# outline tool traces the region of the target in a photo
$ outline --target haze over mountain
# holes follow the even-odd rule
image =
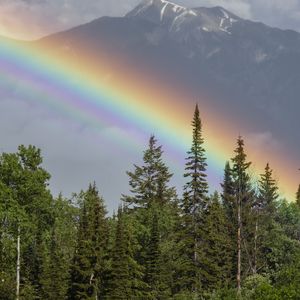
[[[145,0],[123,17],[103,17],[75,28],[46,37],[33,43],[38,44],[48,42],[52,48],[48,51],[70,53],[70,57],[83,54],[88,55],[97,62],[97,53],[108,53],[124,57],[128,63],[142,70],[150,70],[157,73],[168,82],[178,83],[193,92],[195,99],[186,99],[187,105],[193,106],[197,99],[208,99],[210,105],[223,113],[229,119],[233,119],[239,132],[239,128],[247,128],[247,132],[241,132],[256,139],[268,149],[272,147],[284,147],[290,157],[296,157],[300,151],[299,121],[300,103],[299,99],[300,91],[300,34],[291,30],[282,30],[259,23],[243,19],[220,7],[207,8],[203,7],[188,8],[162,0]]]
[[[291,30],[283,30],[269,27],[264,24],[242,19],[221,7],[208,8],[200,7],[191,9],[162,0],[145,0],[133,10],[124,17],[103,17],[92,22],[58,34],[47,37],[46,40],[55,40],[58,46],[67,51],[113,52],[126,57],[133,65],[153,69],[159,72],[169,79],[171,77],[194,90],[196,95],[209,95],[214,104],[228,114],[239,116],[252,132],[267,132],[276,140],[288,142],[295,153],[299,152],[300,144],[297,128],[299,124],[298,115],[300,108],[299,96],[300,88],[298,81],[300,77],[300,34]],[[194,103],[196,99],[186,99]]]

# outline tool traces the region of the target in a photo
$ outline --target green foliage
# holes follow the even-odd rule
[[[1,268],[0,279],[0,299],[13,300],[15,299],[15,277],[10,273]]]
[[[42,290],[43,297],[50,300],[61,299],[65,299],[68,287],[68,268],[69,266],[64,256],[63,249],[59,247],[58,235],[55,226],[52,231],[50,242],[49,252],[47,256],[43,261],[43,269],[41,278]]]
[[[18,228],[20,229],[21,251],[21,293],[31,295],[40,293],[43,250],[43,238],[53,223],[52,208],[52,198],[48,189],[48,182],[50,178],[50,174],[41,167],[42,159],[40,150],[32,146],[26,147],[20,146],[17,153],[11,154],[3,153],[0,158],[0,191],[1,211],[0,216],[2,220],[0,227],[1,237],[1,264],[9,263],[10,274],[15,274],[16,250],[16,244],[12,252],[3,251],[3,249],[12,248],[18,234]]]
[[[174,239],[174,227],[177,226],[178,218],[178,211],[175,188],[169,186],[169,182],[172,176],[162,159],[162,151],[161,146],[157,146],[157,140],[151,135],[149,142],[149,147],[144,153],[143,161],[144,165],[140,167],[135,165],[135,172],[128,172],[130,180],[129,184],[131,188],[131,196],[123,196],[122,199],[126,205],[126,210],[130,216],[133,223],[133,236],[132,245],[137,263],[142,267],[145,273],[142,280],[147,283],[149,295],[153,298],[165,298],[169,295],[171,295],[174,284],[174,257],[176,250]]]
[[[216,290],[210,293],[207,293],[204,298],[204,299],[211,300],[237,300],[237,294],[236,289],[228,288],[221,288],[223,289]]]
[[[224,171],[224,179],[222,185],[221,183],[222,191],[222,196],[223,204],[225,208],[226,212],[227,215],[230,220],[234,220],[235,218],[235,209],[236,211],[235,203],[235,199],[234,194],[235,196],[235,190],[232,170],[229,162],[226,162],[225,168]]]
[[[160,274],[160,260],[159,262],[160,255],[160,251],[159,246],[160,240],[158,222],[158,216],[156,212],[155,212],[153,216],[152,224],[150,234],[149,245],[147,253],[146,262],[146,272],[145,277],[146,281],[149,286],[150,290],[155,298],[159,295],[159,291],[160,287],[159,288],[160,280],[159,278]]]
[[[300,277],[300,185],[296,196],[297,201],[292,203],[279,199],[277,184],[273,177],[273,172],[268,163],[256,186],[252,181],[249,170],[251,165],[247,160],[243,139],[239,137],[232,161],[225,166],[221,201],[218,192],[208,198],[208,184],[206,176],[206,161],[202,126],[198,106],[196,106],[192,123],[193,133],[192,145],[188,153],[184,175],[186,179],[182,200],[178,203],[175,187],[169,186],[172,176],[162,157],[163,153],[154,136],[150,137],[148,148],[144,151],[142,166],[134,165],[134,172],[128,172],[131,192],[129,196],[123,196],[124,208],[120,208],[117,216],[107,217],[104,201],[94,184],[89,186],[88,190],[76,196],[78,201],[64,199],[61,194],[54,201],[48,187],[50,175],[42,166],[43,161],[40,150],[33,146],[19,146],[17,153],[1,153],[0,158],[0,299],[10,300],[16,298],[17,237],[21,242],[20,255],[21,261],[20,300],[49,299],[132,300],[166,300],[170,299],[185,300],[219,300],[250,299],[264,300],[299,299]],[[239,294],[236,289],[238,241],[241,241],[241,255],[242,285]],[[237,239],[239,228],[241,233],[241,239]]]
[[[237,141],[237,146],[234,151],[235,155],[232,159],[232,176],[234,184],[234,194],[236,207],[234,209],[233,215],[236,215],[237,220],[234,225],[236,226],[235,232],[237,232],[239,227],[241,231],[242,267],[242,273],[243,277],[247,277],[251,273],[255,273],[256,268],[255,257],[255,244],[256,226],[255,203],[256,199],[253,187],[249,173],[249,169],[252,163],[247,161],[247,155],[244,148],[244,140],[240,136]]]
[[[37,290],[36,286],[33,285],[31,281],[26,278],[24,278],[24,279],[21,286],[20,299],[29,300],[36,300],[40,299],[39,293]]]
[[[120,299],[147,299],[147,286],[143,280],[144,273],[143,269],[134,258],[132,236],[132,228],[130,222],[130,217],[125,214],[120,207],[118,214],[118,220],[115,241],[114,247],[112,253],[112,258],[111,273],[109,277],[107,299],[115,300]]]
[[[269,278],[263,276],[258,274],[254,274],[246,278],[245,279],[243,283],[243,298],[248,299],[254,299],[264,291],[267,289],[272,288]]]
[[[184,289],[190,292],[197,292],[200,288],[200,267],[198,255],[199,255],[198,250],[204,237],[201,231],[204,225],[203,216],[205,210],[207,209],[208,199],[207,195],[208,189],[206,170],[207,162],[206,164],[205,150],[203,146],[204,141],[202,135],[202,125],[198,105],[196,106],[192,123],[193,135],[192,145],[187,157],[184,177],[188,180],[187,181],[184,187],[184,193],[181,205],[183,216],[180,240],[181,252],[181,262],[183,267],[181,273],[180,283],[181,289]]]
[[[215,289],[222,288],[229,285],[230,274],[231,270],[231,262],[232,246],[230,242],[230,237],[227,225],[228,223],[225,211],[220,202],[218,193],[215,193],[210,199],[204,218],[203,227],[201,233],[203,234],[203,238],[197,250],[200,271],[199,272],[202,289],[206,291],[211,291]]]
[[[176,197],[175,189],[168,187],[169,182],[172,176],[167,167],[162,160],[163,151],[161,146],[157,146],[157,141],[154,136],[150,136],[148,149],[144,153],[143,159],[144,165],[140,166],[135,165],[134,168],[135,168],[134,172],[127,172],[130,179],[129,184],[131,188],[131,196],[123,195],[122,200],[129,206],[133,205],[135,208],[139,207],[146,208],[150,206],[153,202],[157,202],[163,205]]]
[[[99,196],[98,191],[95,185],[90,185],[88,190],[81,195],[82,199],[82,205],[79,224],[75,254],[71,268],[71,285],[69,291],[70,299],[91,299],[104,293],[104,278],[107,271],[107,253],[108,231],[106,217],[106,211],[103,199]]]
[[[274,242],[280,240],[278,227],[274,220],[274,216],[279,195],[278,194],[278,188],[276,182],[273,178],[272,174],[273,172],[268,163],[265,169],[264,175],[263,173],[259,181],[259,193],[255,205],[256,221],[255,244],[255,256],[256,270],[262,273],[274,271],[275,265],[273,260],[278,249]]]
[[[282,229],[283,229],[285,234],[289,237],[296,240],[300,240],[300,208],[297,204],[293,202],[289,203],[285,200],[279,202],[277,211],[275,217],[276,217],[276,221],[280,224]]]
[[[299,184],[298,190],[296,194],[296,203],[300,208],[300,186]]]
[[[205,149],[203,148],[204,140],[202,136],[202,125],[199,112],[198,105],[196,106],[192,123],[193,131],[193,136],[192,145],[190,151],[188,151],[188,156],[186,159],[186,166],[185,168],[186,172],[183,176],[188,180],[184,187],[184,197],[182,206],[185,213],[195,214],[198,213],[205,208],[207,201],[208,184],[207,181],[206,168],[207,166],[205,154]]]
[[[275,180],[273,178],[272,174],[273,172],[268,163],[265,169],[265,173],[261,175],[261,179],[259,181],[259,194],[258,201],[257,206],[258,204],[258,208],[266,217],[270,217],[275,214],[274,213],[275,211],[276,201],[279,197],[278,192],[278,187]]]
[[[225,211],[227,224],[226,223],[226,228],[228,231],[227,235],[228,239],[227,243],[230,245],[228,256],[230,256],[230,271],[228,275],[228,279],[227,279],[231,286],[235,284],[236,275],[237,253],[237,229],[238,225],[237,214],[237,204],[235,190],[235,183],[233,179],[233,172],[229,162],[226,162],[224,173],[224,177],[222,185],[221,183],[222,191],[222,203]]]

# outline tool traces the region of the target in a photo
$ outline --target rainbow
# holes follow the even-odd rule
[[[163,84],[162,78],[156,78],[150,74],[142,74],[127,64],[123,59],[99,54],[97,66],[82,57],[71,59],[69,52],[58,52],[50,55],[47,51],[51,45],[41,43],[37,46],[24,45],[14,41],[4,41],[0,45],[0,79],[7,87],[18,82],[18,87],[27,98],[35,104],[44,106],[78,122],[86,123],[97,130],[107,126],[116,126],[129,131],[128,140],[119,141],[127,147],[134,147],[144,142],[144,137],[154,133],[167,150],[172,159],[172,163],[179,165],[183,163],[185,154],[191,142],[191,129],[190,125],[193,111],[193,107],[184,105],[186,99],[195,99],[195,103],[199,102],[204,128],[205,145],[207,152],[209,177],[213,184],[213,188],[218,188],[222,179],[225,162],[232,156],[236,138],[242,131],[237,132],[233,123],[226,117],[216,113],[206,100],[196,96],[182,88],[176,88]],[[250,160],[255,161],[253,172],[257,174],[261,174],[266,163],[270,162],[274,169],[276,174],[280,174],[279,183],[282,196],[292,200],[298,184],[296,173],[290,173],[294,165],[292,161],[283,161],[282,153],[264,154],[250,148],[247,150]],[[118,139],[112,135],[112,139]]]

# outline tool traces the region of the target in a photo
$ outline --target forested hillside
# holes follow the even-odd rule
[[[250,175],[251,162],[247,158],[247,148],[242,137],[238,137],[235,149],[224,167],[224,178],[219,191],[209,195],[209,183],[206,176],[206,153],[199,110],[196,105],[191,127],[192,143],[187,152],[184,177],[185,183],[183,195],[179,195],[170,184],[172,175],[164,161],[163,150],[154,136],[150,137],[149,143],[144,152],[142,165],[134,165],[128,173],[130,193],[122,195],[119,210],[111,216],[107,213],[104,200],[94,183],[68,200],[61,194],[57,199],[52,196],[48,186],[51,175],[43,168],[41,151],[33,146],[20,146],[16,153],[2,153],[0,157],[0,299],[48,299],[52,300],[67,299],[137,299],[175,299],[179,300],[206,299],[300,299],[300,186],[293,203],[280,198],[271,166],[267,162],[264,172],[257,178]]]

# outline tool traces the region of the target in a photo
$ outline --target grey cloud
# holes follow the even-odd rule
[[[4,0],[0,1],[0,12],[1,19],[0,24],[6,21],[6,27],[12,26],[12,23],[17,23],[16,27],[23,29],[25,23],[28,28],[28,30],[31,34],[26,38],[37,38],[47,34],[66,29],[92,20],[105,15],[110,16],[122,16],[140,2],[139,0],[84,0]],[[300,0],[288,0],[284,1],[280,0],[180,0],[173,0],[175,3],[187,6],[221,6],[244,18],[261,21],[272,26],[295,29],[300,31]]]
[[[4,26],[10,28],[15,27],[16,37],[22,38],[23,36],[28,39],[38,38],[44,35],[69,28],[87,22],[104,15],[111,16],[119,16],[123,15],[138,3],[138,0],[126,0],[128,1],[111,0],[107,1],[103,0],[98,1],[92,0],[40,0],[36,1],[32,0],[2,0],[0,3],[0,27],[4,22]],[[25,34],[24,30],[25,24],[28,31],[27,37]]]
[[[11,95],[10,99],[5,98],[6,94],[1,95],[0,88],[0,121],[1,151],[16,151],[17,146],[22,143],[36,145],[44,151],[45,165],[52,175],[51,188],[56,193],[62,191],[68,195],[86,187],[90,181],[96,180],[98,186],[106,189],[100,191],[108,201],[110,209],[117,207],[120,194],[128,190],[127,178],[124,171],[131,169],[132,163],[139,163],[135,160],[141,157],[142,148],[133,149],[120,148],[120,144],[113,144],[109,136],[113,134],[123,136],[125,140],[128,134],[120,129],[113,128],[97,131],[84,126],[79,126],[71,120],[65,121],[65,116],[59,117],[40,106],[18,100],[18,91]],[[139,0],[22,0],[0,0],[0,26],[3,21],[12,22],[18,22],[18,26],[23,27],[32,32],[31,38],[39,37],[43,35],[84,23],[101,16],[106,15],[114,16],[123,15],[137,4]],[[211,6],[220,5],[245,18],[262,21],[273,26],[288,28],[300,29],[300,1],[290,0],[283,1],[275,0],[191,0],[187,1],[175,0],[179,4],[189,6]],[[254,144],[261,148],[279,146],[271,133],[267,133],[255,134],[249,137],[250,143]],[[112,147],[116,148],[113,160],[111,151]],[[116,169],[118,174],[113,173]]]
[[[221,6],[244,18],[262,22],[268,25],[285,29],[292,29],[300,31],[300,1],[298,0],[251,0],[192,0],[188,1],[180,0],[173,1],[183,5],[196,6]]]
[[[89,183],[95,181],[108,206],[110,212],[117,209],[121,194],[129,192],[128,178],[125,171],[132,170],[133,164],[140,164],[142,159],[142,153],[149,137],[143,136],[131,129],[116,127],[102,127],[86,123],[82,120],[68,115],[58,109],[48,107],[46,103],[33,101],[32,96],[22,89],[22,85],[16,81],[12,86],[5,82],[0,82],[0,135],[1,139],[0,152],[15,152],[20,144],[27,145],[31,144],[41,148],[44,161],[44,167],[51,173],[50,188],[55,197],[60,191],[65,196],[70,197],[73,193],[87,188]],[[182,176],[174,179],[174,185],[182,186]],[[131,143],[132,137],[138,135],[143,141],[139,143],[135,141]]]
[[[60,192],[69,197],[74,192],[87,188],[89,183],[96,181],[101,193],[106,200],[110,211],[117,208],[121,193],[128,191],[126,171],[131,168],[137,157],[141,157],[142,148],[130,149],[123,147],[111,138],[111,136],[119,136],[127,140],[127,133],[118,128],[107,128],[100,130],[87,126],[78,125],[78,122],[56,112],[51,111],[42,105],[32,104],[28,101],[20,100],[12,94],[10,98],[1,97],[0,106],[0,133],[1,139],[0,152],[15,152],[20,144],[28,145],[32,144],[42,149],[44,160],[44,166],[52,175],[50,186],[55,196]]]

